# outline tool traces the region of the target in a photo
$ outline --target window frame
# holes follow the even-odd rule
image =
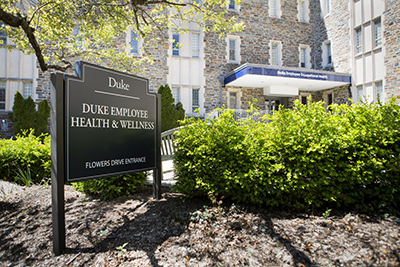
[[[268,13],[269,17],[277,18],[281,18],[281,4],[280,0],[269,0],[268,5],[269,8]],[[274,8],[271,8],[271,3],[274,3]]]
[[[298,0],[298,21],[301,22],[309,23],[309,1],[307,0]]]
[[[269,61],[271,66],[281,66],[283,65],[282,58],[282,43],[279,41],[270,41],[270,59]],[[276,47],[276,56],[274,56],[274,51]],[[273,61],[276,60],[276,62]]]
[[[229,88],[227,91],[227,105],[228,109],[233,109],[237,110],[241,109],[241,103],[240,98],[241,100],[241,94],[240,89]],[[236,97],[235,102],[235,108],[231,108],[232,105],[231,100],[231,93],[235,93]]]
[[[240,49],[240,37],[238,36],[228,35],[226,39],[226,54],[227,52],[226,58],[228,63],[236,64],[240,64],[241,60]],[[231,59],[231,42],[234,42],[234,49],[235,47],[234,55],[234,59]]]

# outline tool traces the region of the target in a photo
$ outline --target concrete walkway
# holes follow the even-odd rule
[[[173,161],[171,160],[167,160],[169,161],[162,161],[162,164],[163,178],[161,182],[162,186],[169,187],[175,184],[174,173],[173,165]],[[147,176],[147,180],[149,184],[153,184],[153,173],[151,170],[150,173],[148,177]]]

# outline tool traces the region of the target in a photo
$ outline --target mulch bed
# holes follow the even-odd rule
[[[183,200],[181,195],[163,187],[163,200],[153,200],[151,186],[140,189],[137,194],[108,201],[86,196],[69,186],[65,187],[66,232],[67,248],[61,256],[53,256],[52,247],[51,188],[37,185],[27,188],[0,182],[0,187],[12,188],[8,191],[0,191],[0,266],[393,266],[400,266],[400,219],[396,217],[381,218],[351,213],[333,216],[320,216],[309,214],[295,214],[270,212],[263,209],[230,205],[226,207],[214,207],[205,199],[195,199]]]

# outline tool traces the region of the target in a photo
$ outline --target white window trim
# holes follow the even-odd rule
[[[178,86],[171,86],[171,93],[174,100],[174,104],[176,105],[177,103],[181,102],[181,88]],[[177,89],[178,91],[177,98],[179,99],[175,99],[174,96],[174,92],[173,94],[174,89]]]
[[[0,109],[0,110],[5,111],[3,110],[7,110],[7,104],[6,106],[7,102],[6,104],[7,100],[7,82],[4,80],[0,80],[0,83],[4,85],[4,88],[1,89],[4,90],[5,97],[4,101],[1,101],[0,103],[4,104],[4,109]]]
[[[323,94],[323,100],[325,103],[325,107],[327,108],[330,104],[328,104],[328,95],[331,94],[332,94],[332,101],[331,105],[332,104],[334,103],[334,97],[335,95],[333,90],[326,90],[328,91],[324,91]]]
[[[280,0],[269,0],[268,5],[270,8],[272,1],[275,2],[276,8],[276,14],[273,14],[272,9],[269,8],[269,16],[272,17],[277,18],[281,18],[282,15],[281,10],[281,2]]]
[[[241,91],[240,89],[232,88],[228,88],[227,93],[227,108],[231,107],[230,106],[230,93],[232,92],[236,92],[236,107],[238,107],[234,110],[238,110],[241,109],[241,98],[242,96]]]
[[[240,46],[241,40],[239,36],[228,35],[226,39],[226,58],[228,63],[240,64],[241,60]],[[235,60],[230,60],[229,55],[230,55],[229,46],[229,42],[230,40],[234,40],[235,42]]]
[[[299,67],[302,68],[311,69],[311,49],[309,45],[306,45],[300,44],[299,49]],[[304,49],[305,49],[305,65],[303,68],[301,65],[301,50]]]
[[[143,41],[142,37],[139,36],[138,45],[138,53],[135,53],[131,52],[132,48],[131,47],[131,38],[132,30],[128,30],[126,36],[126,47],[125,51],[128,53],[139,56],[143,55],[142,54],[142,49]]]
[[[269,61],[270,65],[281,66],[283,65],[282,54],[282,43],[279,41],[275,41],[271,40],[269,45],[270,49],[270,59]],[[277,53],[277,64],[272,64],[272,48],[275,44],[276,45],[278,50]]]
[[[309,23],[309,17],[310,11],[309,4],[309,0],[298,0],[298,21],[300,22],[304,22]],[[300,9],[302,5],[303,6],[304,20],[300,15]]]

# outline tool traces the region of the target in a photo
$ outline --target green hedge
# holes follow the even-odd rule
[[[24,131],[23,134],[18,134],[16,140],[8,139],[0,139],[0,179],[20,183],[16,178],[18,170],[19,169],[26,173],[30,172],[31,179],[33,183],[40,183],[43,178],[51,178],[51,157],[50,136],[47,134],[36,137],[32,131],[28,132]]]
[[[177,133],[175,163],[178,179],[175,189],[190,196],[205,195],[229,198],[243,203],[256,204],[278,208],[351,207],[361,211],[397,212],[400,202],[400,108],[393,99],[384,105],[374,104],[330,105],[328,113],[322,102],[303,105],[297,100],[293,109],[281,109],[272,115],[263,117],[270,123],[256,122],[250,119],[235,122],[233,112],[229,110],[221,110],[222,114],[217,120],[197,121],[187,118],[184,122],[185,128]]]
[[[51,153],[50,136],[46,134],[36,137],[33,130],[29,132],[23,132],[23,134],[17,136],[15,140],[9,139],[0,139],[0,179],[25,185],[29,184],[28,182],[39,184],[44,180],[48,182],[51,175]],[[146,173],[135,173],[130,175],[118,176],[86,181],[73,184],[76,189],[82,191],[87,194],[94,195],[102,194],[104,198],[109,199],[124,195],[133,193],[137,188],[145,183],[146,179]],[[27,180],[28,177],[30,177],[30,181]]]

